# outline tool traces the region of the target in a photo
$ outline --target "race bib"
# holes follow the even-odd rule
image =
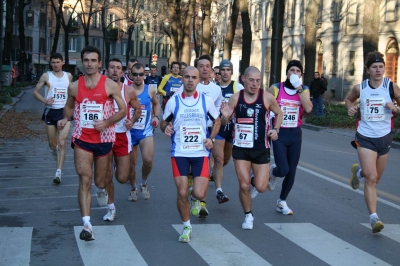
[[[116,127],[121,128],[121,127],[125,127],[125,118],[122,119],[116,123]],[[114,106],[115,112],[116,114],[119,110],[118,106]]]
[[[181,125],[180,130],[181,150],[184,152],[203,150],[204,146],[202,136],[202,127],[200,126],[182,126]]]
[[[175,94],[179,89],[179,87],[171,87],[170,90],[171,94]]]
[[[147,110],[145,110],[145,106],[142,105],[141,107],[142,107],[141,115],[138,120],[134,123],[133,128],[136,129],[141,130],[145,129],[145,125],[147,116]],[[133,117],[133,113],[132,111],[132,116],[130,117]],[[131,110],[133,110],[132,107]]]
[[[81,103],[80,106],[80,123],[82,128],[94,128],[94,120],[103,120],[103,104],[93,104]]]
[[[235,124],[235,141],[234,145],[238,147],[247,148],[252,148],[254,145],[254,125],[250,125],[240,124],[236,123],[238,124]]]
[[[148,85],[149,89],[155,89],[153,90],[157,91],[157,84],[150,84]]]
[[[385,119],[385,112],[384,108],[385,104],[385,99],[383,98],[369,98],[365,100],[364,105],[365,106],[364,111],[365,111],[364,115],[364,119],[367,121],[372,121],[370,122],[377,121],[381,121]]]
[[[281,109],[283,113],[283,117],[282,126],[284,127],[293,128],[298,126],[299,113],[300,103],[297,101],[285,100],[281,100]]]
[[[58,87],[53,89],[53,94],[52,96],[54,100],[53,105],[55,104],[60,105],[65,105],[67,98],[67,88],[60,88]]]

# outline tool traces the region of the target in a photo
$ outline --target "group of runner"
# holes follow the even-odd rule
[[[66,141],[72,114],[75,121],[71,145],[74,149],[75,166],[79,177],[79,188],[78,197],[84,227],[79,237],[86,241],[94,240],[90,217],[92,168],[94,162],[94,182],[104,195],[108,194],[108,211],[103,220],[112,221],[117,217],[114,202],[113,170],[119,183],[130,181],[131,189],[128,200],[137,201],[139,189],[143,199],[149,199],[150,195],[147,180],[151,171],[154,147],[153,138],[153,127],[160,127],[166,136],[171,138],[171,165],[177,192],[177,205],[183,224],[183,231],[179,238],[179,242],[190,242],[192,235],[190,215],[206,218],[209,214],[206,203],[209,178],[214,180],[218,204],[230,201],[222,189],[223,169],[232,155],[239,184],[239,196],[244,213],[243,229],[253,229],[252,198],[268,189],[275,190],[278,177],[284,178],[280,195],[277,201],[277,211],[285,215],[292,215],[293,211],[288,206],[286,200],[293,186],[301,151],[302,135],[301,126],[303,112],[311,112],[312,108],[308,87],[302,84],[303,66],[299,60],[291,60],[286,67],[286,80],[273,85],[267,90],[260,89],[261,73],[256,67],[249,66],[242,75],[243,86],[232,79],[233,67],[229,60],[222,60],[218,68],[212,68],[212,58],[206,54],[196,60],[194,66],[189,66],[182,70],[179,62],[171,63],[171,74],[163,78],[158,88],[144,84],[144,66],[132,60],[127,63],[128,74],[121,80],[123,74],[121,61],[113,58],[108,62],[107,77],[100,75],[97,70],[101,65],[101,54],[97,47],[87,46],[80,53],[85,74],[72,84],[70,74],[62,71],[62,55],[53,54],[50,61],[53,70],[42,75],[34,93],[35,97],[47,105],[42,119],[46,122],[50,148],[57,153],[57,169],[53,183],[60,183],[62,165],[65,158]],[[378,232],[385,227],[376,214],[376,185],[382,176],[393,137],[391,119],[399,109],[393,102],[400,104],[400,88],[384,76],[385,64],[382,53],[375,52],[368,54],[366,66],[369,76],[363,83],[355,86],[346,101],[349,115],[353,115],[359,110],[360,114],[355,143],[360,160],[361,167],[356,164],[352,166],[351,187],[357,189],[361,180],[365,179],[364,193],[373,233]],[[135,171],[139,145],[143,162],[141,180],[137,188]],[[163,118],[160,122],[161,109],[156,92],[165,97]],[[210,80],[211,72],[220,76],[218,84]],[[275,163],[270,166],[270,150],[272,144]],[[45,98],[38,93],[45,84],[47,88]],[[354,103],[360,97],[360,106],[355,108]],[[189,177],[193,178],[193,184],[189,184]],[[115,167],[111,166],[114,155]]]

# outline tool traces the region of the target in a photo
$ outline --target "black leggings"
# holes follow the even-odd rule
[[[297,166],[300,158],[302,139],[302,131],[300,127],[295,128],[281,128],[278,136],[278,140],[272,142],[273,144],[274,159],[275,161],[276,167],[273,172],[273,175],[277,177],[284,177],[284,180],[282,184],[282,188],[280,196],[280,200],[286,200],[287,197],[292,188],[294,183]]]

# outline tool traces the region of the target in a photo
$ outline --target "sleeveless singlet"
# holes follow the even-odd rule
[[[128,115],[124,115],[126,116],[115,124],[115,132],[118,133],[123,133],[127,131],[126,127],[125,126],[125,119],[127,119]],[[125,86],[126,86],[125,84],[121,84],[121,94],[126,106],[127,106],[127,103],[125,95],[125,90],[126,90]],[[116,114],[119,110],[118,106],[115,100],[114,99],[114,104],[115,112]]]
[[[128,74],[124,74],[124,84],[130,86],[133,84],[133,81],[129,78]]]
[[[78,80],[78,88],[75,103],[74,117],[75,125],[72,137],[89,143],[98,143],[115,142],[115,125],[112,125],[99,133],[94,127],[94,119],[103,120],[108,119],[115,114],[113,100],[108,97],[105,87],[107,76],[101,75],[97,85],[92,89],[88,89],[85,84],[84,76],[81,76]]]
[[[223,99],[224,102],[228,102],[232,95],[236,93],[238,90],[238,86],[236,81],[231,81],[231,82],[228,86],[224,87],[222,87],[218,84],[221,88],[221,91]],[[232,137],[233,123],[231,119],[225,126],[221,126],[219,131],[218,134],[220,136],[224,136],[222,137],[228,138]],[[241,90],[243,89],[242,85],[239,90]]]
[[[55,99],[51,106],[48,106],[52,109],[59,109],[64,108],[65,105],[68,97],[68,92],[69,80],[68,75],[67,73],[63,71],[63,75],[60,79],[51,72],[53,71],[48,71],[48,82],[46,85],[45,99],[47,100],[51,98]]]
[[[235,124],[233,131],[234,140],[233,145],[237,147],[244,148],[262,149],[271,148],[268,139],[268,131],[270,127],[269,120],[269,110],[265,107],[263,99],[265,91],[259,88],[257,99],[251,103],[247,103],[244,98],[244,90],[240,90],[238,101],[235,110],[235,115],[233,120]]]
[[[284,82],[279,83],[279,88],[278,93],[276,97],[277,102],[281,109],[283,113],[283,118],[281,128],[294,128],[302,126],[302,117],[304,109],[301,103],[300,98],[296,91],[284,87]],[[277,87],[278,83],[273,86]]]
[[[149,89],[148,85],[144,85],[144,89],[141,93],[137,95],[139,101],[142,109],[140,118],[136,121],[131,130],[132,133],[139,131],[143,131],[143,134],[147,134],[148,132],[153,130],[151,123],[151,117],[152,103],[151,98],[149,94]],[[134,108],[130,107],[130,117],[133,117]]]
[[[386,103],[392,101],[389,90],[390,82],[390,78],[384,78],[381,84],[377,89],[370,87],[369,83],[369,79],[363,81],[360,85],[360,108],[361,116],[358,122],[357,131],[362,135],[372,138],[378,138],[389,134],[394,126],[394,117],[393,112],[389,109],[385,108]]]

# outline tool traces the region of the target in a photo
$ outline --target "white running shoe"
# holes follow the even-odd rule
[[[108,194],[106,190],[104,189],[99,189],[97,193],[97,197],[98,205],[101,207],[107,206],[108,198]]]
[[[280,212],[285,215],[292,215],[293,213],[293,212],[287,205],[286,201],[283,201],[279,199],[278,201],[277,199],[277,211]]]
[[[114,221],[114,220],[116,217],[116,209],[111,209],[109,208],[107,213],[103,218],[104,221]]]
[[[134,201],[135,203],[138,199],[138,191],[136,187],[135,189],[131,189],[128,199],[130,201]]]
[[[53,180],[53,183],[56,184],[60,184],[61,182],[61,170],[57,170],[55,174],[55,176]]]
[[[268,189],[271,191],[275,190],[275,189],[277,182],[277,177],[273,175],[273,171],[276,167],[276,164],[272,164],[270,167],[270,176],[268,184]]]
[[[242,229],[249,230],[253,229],[253,224],[254,218],[252,214],[250,213],[245,215],[245,219],[242,225]]]
[[[150,193],[148,189],[148,184],[140,184],[140,188],[141,196],[144,200],[148,200],[150,197]]]

